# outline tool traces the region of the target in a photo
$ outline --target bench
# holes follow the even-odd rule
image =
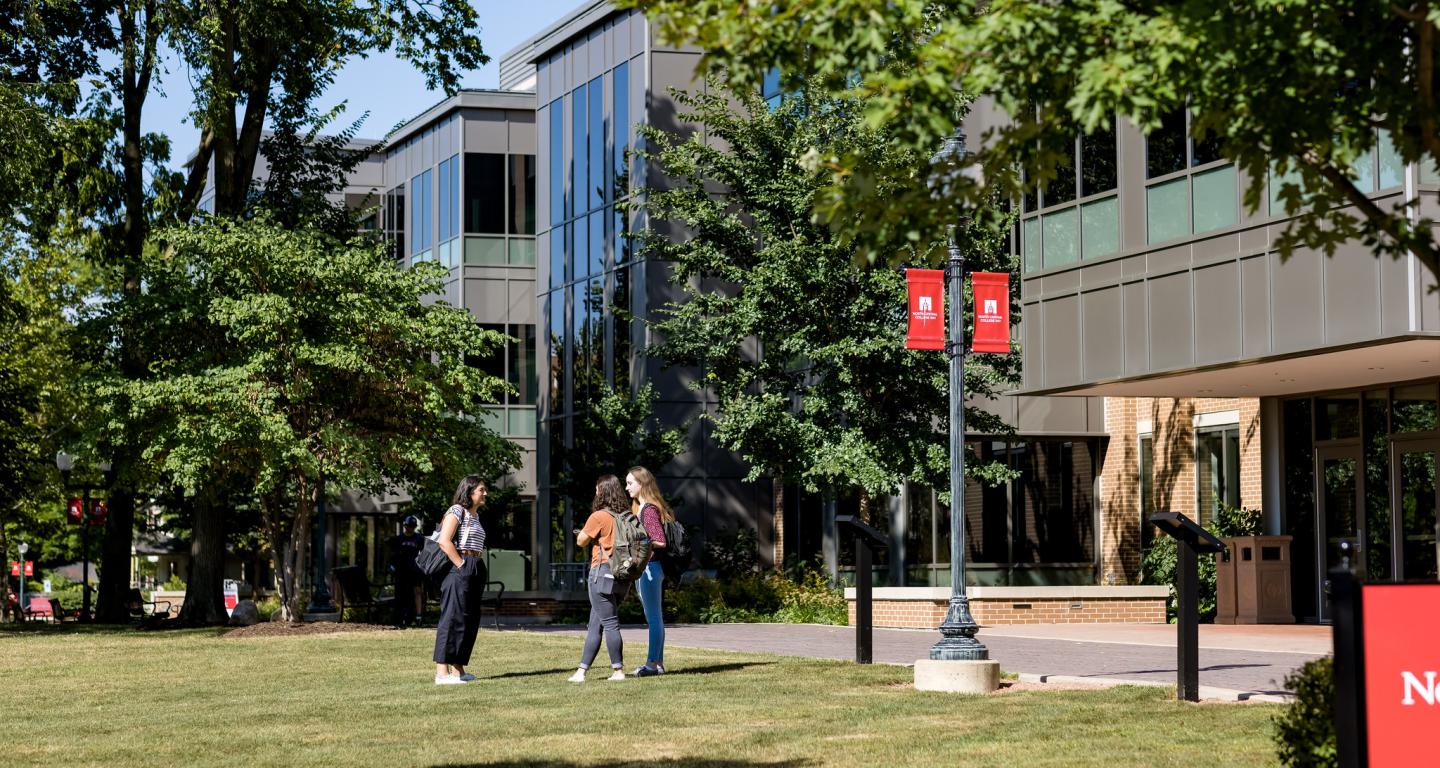
[[[131,588],[128,593],[126,602],[128,615],[137,621],[143,626],[152,626],[157,625],[170,617],[172,605],[170,601],[162,600],[145,600],[139,588]]]
[[[335,586],[334,597],[343,622],[346,607],[367,608],[367,615],[371,623],[375,623],[377,611],[383,606],[388,609],[395,597],[380,594],[385,585],[374,585],[369,582],[363,566],[352,565],[336,567],[331,570],[331,576]]]

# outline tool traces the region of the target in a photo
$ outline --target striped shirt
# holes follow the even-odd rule
[[[478,551],[483,550],[486,536],[485,530],[481,524],[477,515],[471,514],[463,507],[459,505],[454,505],[447,511],[447,515],[455,516],[459,521],[457,529],[455,544],[457,549]]]

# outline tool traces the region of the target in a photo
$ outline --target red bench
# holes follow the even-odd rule
[[[27,599],[27,606],[24,612],[26,620],[58,621],[64,618],[64,613],[59,604],[58,599],[48,597],[30,596]]]

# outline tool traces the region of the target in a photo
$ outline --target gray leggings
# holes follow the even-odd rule
[[[580,665],[581,669],[588,669],[598,654],[602,630],[612,668],[623,668],[623,644],[618,616],[618,607],[628,591],[629,582],[618,582],[611,578],[608,563],[591,569],[588,580],[588,591],[591,608]]]

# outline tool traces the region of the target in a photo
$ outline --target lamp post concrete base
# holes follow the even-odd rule
[[[944,660],[922,659],[916,661],[914,669],[916,690],[972,694],[986,694],[994,691],[999,687],[1000,670],[998,661],[988,660]]]

